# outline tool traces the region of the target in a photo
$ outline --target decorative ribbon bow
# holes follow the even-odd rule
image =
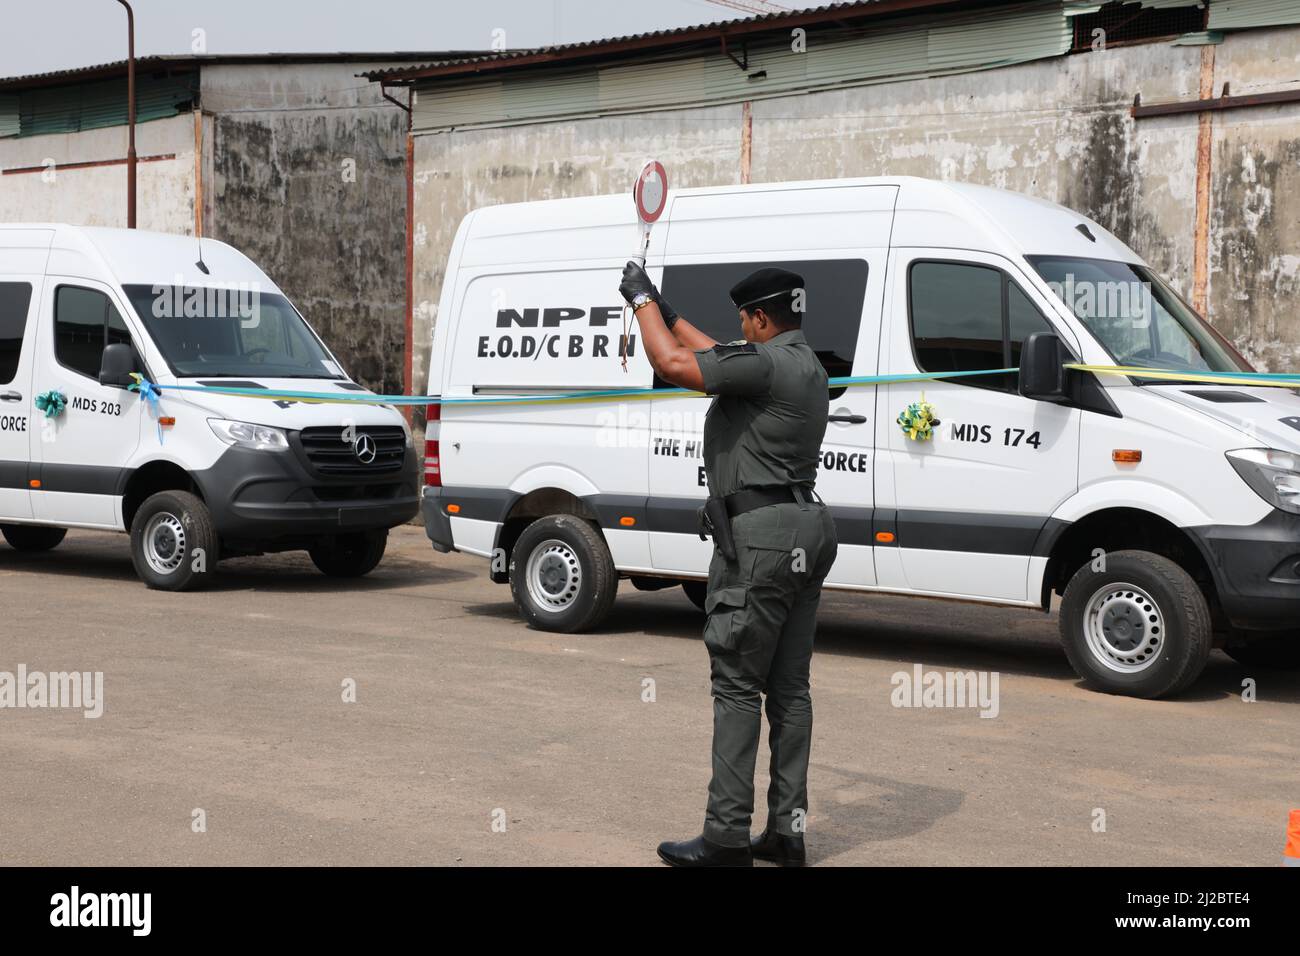
[[[933,429],[941,424],[940,420],[936,417],[933,406],[925,401],[923,392],[921,401],[910,404],[896,419],[897,423],[911,440],[922,441],[930,440],[933,436]]]
[[[147,402],[155,419],[159,419],[161,414],[160,401],[161,393],[158,387],[138,373],[130,373],[135,383],[127,387],[128,391],[136,392],[143,400]],[[157,425],[157,431],[160,445],[164,442],[162,424],[160,420]]]
[[[50,390],[35,397],[34,403],[37,409],[43,411],[47,419],[53,419],[59,417],[67,407],[67,397],[57,390]]]

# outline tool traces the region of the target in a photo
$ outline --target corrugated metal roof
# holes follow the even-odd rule
[[[451,59],[484,56],[484,51],[450,51],[386,52],[380,51],[372,53],[339,52],[311,53],[215,54],[149,55],[136,57],[137,74],[174,66],[285,63],[374,62],[404,61],[412,64],[429,62],[433,58]],[[126,59],[105,63],[39,73],[0,78],[0,89],[49,85],[125,74],[128,66]]]
[[[611,38],[532,48],[489,52],[472,56],[444,57],[421,64],[365,72],[358,74],[374,81],[392,82],[413,80],[429,73],[453,68],[462,72],[480,72],[524,65],[537,61],[554,62],[598,57],[621,52],[630,44],[648,50],[673,46],[718,36],[779,30],[788,26],[835,22],[929,7],[976,8],[996,5],[996,0],[858,0],[854,2],[843,2]]]
[[[969,11],[939,21],[930,16],[916,16],[872,31],[827,29],[809,37],[817,56],[793,51],[787,36],[752,43],[748,49],[749,69],[745,71],[715,51],[684,56],[661,53],[640,58],[521,73],[463,77],[457,82],[440,81],[426,91],[419,86],[412,118],[415,131],[507,125],[659,109],[677,109],[788,95],[797,92],[980,69],[1068,53],[1072,39],[1072,29],[1057,0],[1037,0],[1032,7],[1019,4]]]
[[[127,82],[123,77],[93,81],[25,90],[12,96],[17,102],[18,128],[10,134],[26,136],[74,132],[126,124],[127,120]],[[149,75],[138,77],[136,87],[136,113],[138,123],[174,116],[191,108],[196,91],[191,73],[175,76],[156,77]]]
[[[1300,23],[1300,0],[1215,0],[1211,3],[1207,30],[1241,29],[1271,25],[1294,24]]]

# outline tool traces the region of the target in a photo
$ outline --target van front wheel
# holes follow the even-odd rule
[[[608,547],[597,529],[581,518],[571,515],[554,515],[534,521],[523,531],[513,549],[509,574],[512,594],[519,611],[531,625],[543,630],[571,633],[587,630],[598,625],[609,613],[617,590],[618,578]]]
[[[1164,556],[1133,550],[1106,554],[1102,564],[1090,562],[1077,571],[1065,589],[1060,612],[1060,630],[1064,649],[1071,665],[1088,686],[1101,691],[1149,699],[1175,694],[1187,688],[1203,670],[1212,646],[1212,627],[1207,601],[1197,584],[1184,569]]]
[[[218,558],[219,540],[210,510],[203,501],[191,493],[179,491],[162,491],[148,498],[138,509],[132,522],[130,539],[132,560],[138,576],[151,589],[174,591],[194,590],[205,586],[212,578]]]
[[[41,552],[50,550],[58,546],[65,539],[67,529],[37,526],[11,525],[0,525],[0,532],[9,545],[16,550],[27,552]]]

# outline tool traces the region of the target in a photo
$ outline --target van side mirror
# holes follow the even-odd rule
[[[1066,363],[1075,360],[1054,332],[1036,332],[1029,335],[1024,341],[1021,349],[1018,382],[1019,394],[1029,399],[1045,401],[1060,401],[1066,397]]]
[[[136,371],[136,360],[134,350],[131,345],[123,343],[114,343],[106,346],[102,355],[99,381],[101,385],[125,387],[133,384],[132,373]]]

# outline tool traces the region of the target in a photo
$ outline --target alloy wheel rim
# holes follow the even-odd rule
[[[181,566],[185,559],[187,544],[187,538],[184,526],[176,516],[166,512],[153,515],[146,526],[143,537],[143,551],[146,562],[152,570],[161,575],[171,575]]]
[[[552,613],[563,612],[573,605],[581,591],[582,579],[581,564],[577,554],[570,545],[558,539],[547,539],[532,550],[527,563],[525,577],[528,592],[533,604],[541,610]]]
[[[1094,593],[1085,606],[1083,617],[1084,638],[1088,649],[1095,660],[1111,671],[1127,674],[1141,673],[1156,663],[1165,640],[1165,624],[1162,611],[1147,591],[1129,583],[1107,583]]]

